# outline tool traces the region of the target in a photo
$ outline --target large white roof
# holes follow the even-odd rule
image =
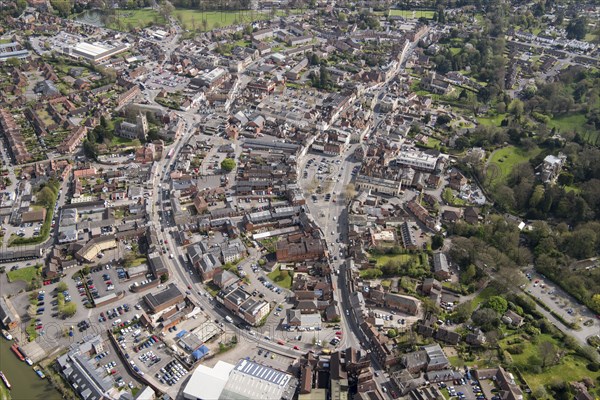
[[[80,52],[94,56],[94,57],[107,51],[111,49],[110,48],[97,44],[92,44],[85,42],[79,42],[74,48]]]
[[[219,361],[212,369],[204,365],[200,365],[194,372],[185,388],[183,392],[185,399],[218,400],[229,378],[230,373],[234,368],[236,366],[223,361]]]

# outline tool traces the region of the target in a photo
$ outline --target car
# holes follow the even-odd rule
[[[292,347],[294,348],[292,349],[296,350],[300,350],[300,348],[296,345]]]

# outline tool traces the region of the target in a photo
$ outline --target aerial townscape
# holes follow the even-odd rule
[[[0,381],[0,400],[182,400],[435,400],[591,400],[600,399],[600,3],[596,0],[467,1],[303,0],[0,0]]]

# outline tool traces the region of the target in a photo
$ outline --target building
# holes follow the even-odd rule
[[[436,278],[440,280],[444,280],[449,279],[451,275],[449,266],[447,260],[446,256],[441,252],[437,252],[433,254],[433,264],[434,274]]]
[[[399,196],[401,193],[402,186],[401,182],[393,179],[389,179],[381,177],[376,177],[359,174],[356,178],[355,184],[357,189],[363,191],[371,191],[377,193],[384,194],[392,196]]]
[[[18,315],[15,310],[5,297],[0,297],[0,321],[4,327],[10,330],[14,329],[19,325],[20,319]]]
[[[427,153],[412,149],[402,149],[397,158],[397,162],[402,165],[414,168],[414,169],[419,170],[430,172],[434,171],[438,164],[439,156],[435,156]]]
[[[117,46],[113,46],[102,43],[88,43],[82,41],[74,45],[67,47],[66,54],[75,58],[82,57],[92,62],[97,63],[110,58],[115,55],[128,50],[130,46],[127,44],[122,44]]]
[[[149,128],[147,120],[145,113],[139,113],[136,117],[136,123],[125,122],[127,121],[122,122],[117,130],[118,136],[131,140],[138,139],[145,142]]]
[[[75,258],[79,260],[79,261],[90,262],[94,261],[96,257],[104,251],[113,248],[117,247],[116,239],[115,235],[108,235],[104,236],[99,236],[94,238],[89,241],[75,253]]]
[[[542,168],[541,178],[542,182],[547,183],[554,183],[560,174],[563,166],[566,161],[567,156],[559,152],[559,156],[550,155],[546,156],[543,161]]]
[[[389,293],[386,293],[385,298],[385,306],[394,309],[404,312],[411,315],[417,315],[419,310],[419,300],[413,297]]]
[[[242,358],[235,366],[219,360],[213,369],[201,364],[194,372],[183,391],[184,399],[195,400],[227,399],[248,400],[262,399],[269,400],[292,400],[298,383],[297,379],[289,374]]]
[[[167,288],[162,291],[155,294],[151,293],[144,296],[144,300],[150,309],[151,313],[157,313],[183,301],[184,297],[183,293],[179,290],[175,284],[169,284]]]
[[[74,390],[82,399],[91,400],[101,400],[107,398],[112,398],[117,393],[112,393],[114,381],[110,377],[110,375],[101,374],[93,355],[104,352],[104,347],[103,342],[100,336],[87,336],[81,344],[76,344],[72,345],[68,353],[58,358],[56,362],[57,368],[61,374]]]
[[[197,367],[183,390],[183,398],[191,400],[206,400],[219,399],[222,392],[228,380],[230,374],[235,366],[223,361],[218,361],[216,365],[212,368],[202,365]]]
[[[235,314],[248,323],[252,325],[256,325],[260,323],[262,319],[266,317],[270,311],[270,303],[264,300],[256,299],[242,288],[235,286],[230,286],[220,291],[216,296],[216,300],[223,304],[228,310]]]
[[[325,254],[325,248],[322,240],[311,238],[302,237],[298,240],[292,240],[291,237],[277,242],[276,257],[279,262],[296,262],[321,259]]]

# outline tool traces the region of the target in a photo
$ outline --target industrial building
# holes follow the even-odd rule
[[[252,400],[256,399],[271,400],[292,400],[299,381],[290,374],[248,360],[242,359],[235,366],[219,360],[213,369],[201,364],[194,372],[183,391],[184,398],[192,400],[201,399],[223,399]]]
[[[101,62],[129,49],[130,45],[128,44],[119,44],[115,46],[105,43],[98,43],[100,42],[90,43],[80,40],[69,44],[62,49],[63,53],[75,58],[81,57],[95,63]],[[70,34],[70,39],[74,38]]]

